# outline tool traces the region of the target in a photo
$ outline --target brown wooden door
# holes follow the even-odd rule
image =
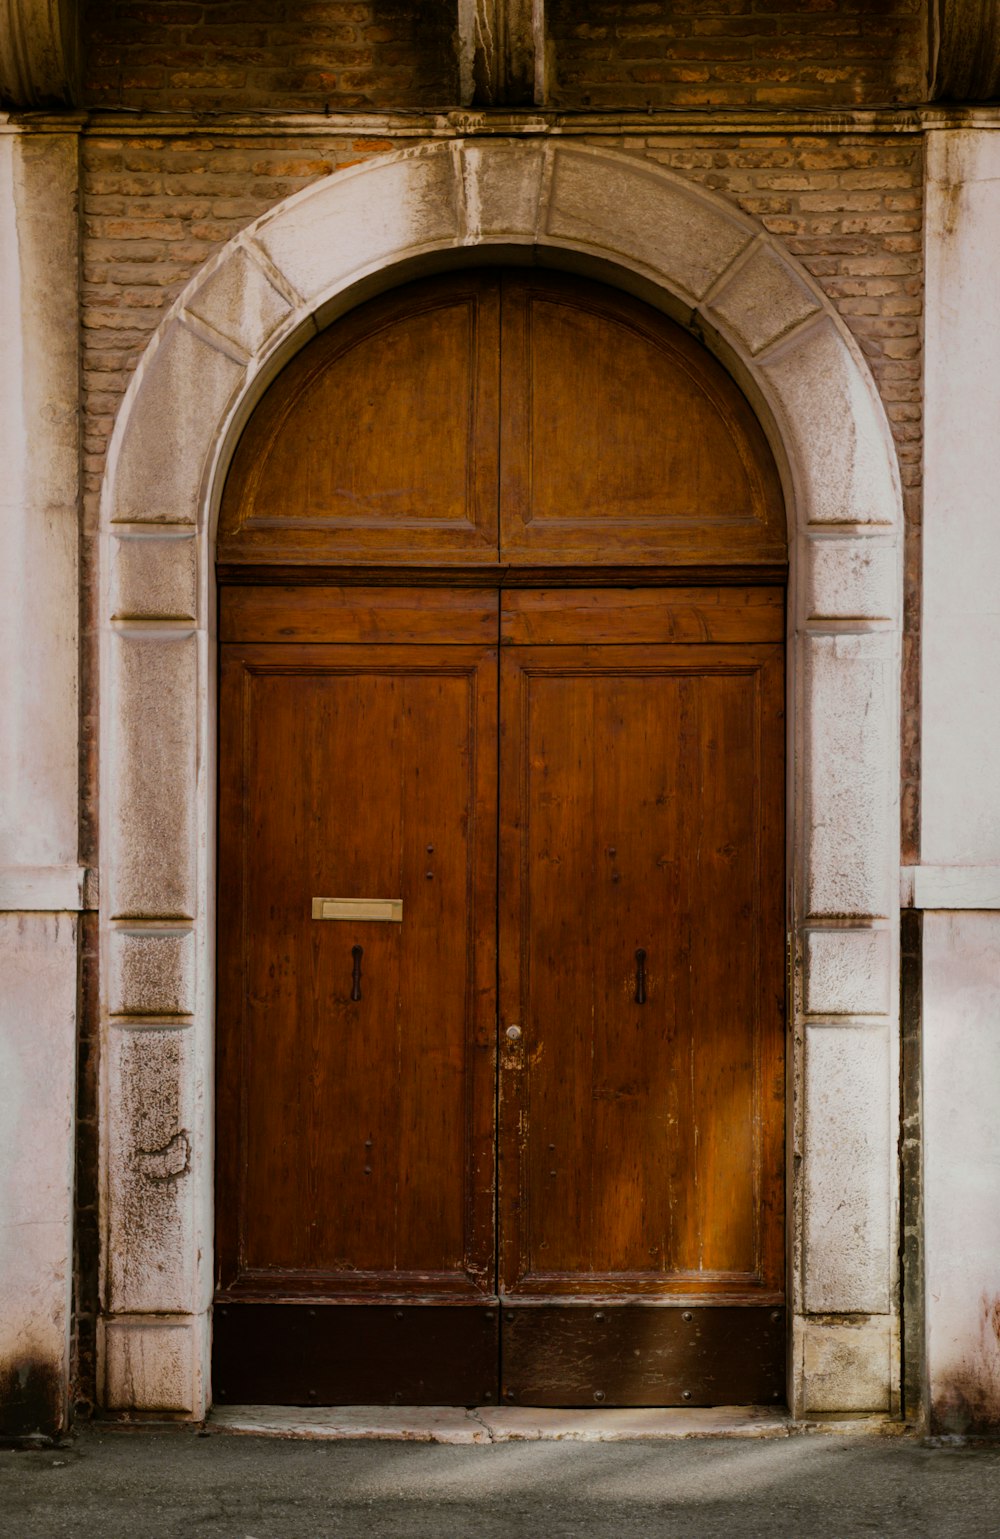
[[[221,806],[219,863],[218,1252],[215,1394],[228,1401],[479,1401],[495,1390],[496,1334],[495,1231],[496,595],[376,596],[327,590],[312,615],[303,603],[285,602],[318,641],[295,641],[266,605],[224,608],[221,672]]]
[[[719,363],[677,324],[630,296],[578,278],[529,268],[441,274],[370,300],[311,341],[269,387],[238,443],[219,514],[221,596],[216,1397],[219,1401],[640,1404],[773,1400],[783,1393],[783,507],[778,473],[753,410]]]
[[[502,595],[500,970],[500,1283],[504,1296],[502,1395],[511,1404],[704,1404],[772,1398],[780,1393],[783,1331],[783,659],[780,593],[723,595],[715,606],[694,594],[590,592],[514,592]]]
[[[601,1404],[714,1403],[778,1398],[783,1360],[782,1165],[782,607],[780,590],[373,591],[261,589],[225,593],[222,620],[219,1045],[219,1287],[216,1312],[215,1391],[219,1401]],[[313,901],[399,899],[402,919],[314,918]]]

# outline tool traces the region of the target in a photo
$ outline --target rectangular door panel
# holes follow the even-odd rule
[[[219,1232],[222,1286],[247,1296],[480,1296],[494,1287],[495,651],[465,647],[317,647],[246,645],[223,647],[222,825],[220,832]],[[313,918],[313,898],[401,900],[399,923],[365,917]]]
[[[783,1008],[782,655],[779,646],[505,646],[502,655],[501,1015],[502,1041],[500,1170],[503,1289],[510,1298],[585,1295],[782,1299]],[[505,1029],[513,1022],[522,1034],[512,1042]]]

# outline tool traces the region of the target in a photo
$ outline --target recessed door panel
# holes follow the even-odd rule
[[[220,1281],[228,1293],[319,1296],[452,1295],[474,1300],[493,1291],[496,653],[481,647],[249,645],[223,647],[222,824],[220,842]]]
[[[218,548],[220,560],[300,566],[312,562],[341,564],[369,561],[495,563],[497,551],[497,446],[500,284],[495,274],[460,274],[449,279],[418,283],[363,305],[303,349],[269,389],[240,440],[222,503]]]
[[[781,964],[781,652],[776,647],[552,647],[505,648],[503,658],[502,1021],[518,1024],[519,1040],[503,1039],[501,1209],[504,1287],[513,1294],[726,1294],[781,1290],[782,969]]]
[[[503,278],[500,557],[514,565],[726,565],[784,561],[785,535],[779,481],[761,430],[747,402],[718,363],[681,328],[647,306],[603,286],[532,271]]]

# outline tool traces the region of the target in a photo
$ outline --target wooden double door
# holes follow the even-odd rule
[[[783,1122],[783,594],[778,586],[536,589],[256,586],[223,589],[221,611],[218,1160],[214,1397],[220,1402],[595,1405],[699,1404],[773,1401],[784,1397]]]

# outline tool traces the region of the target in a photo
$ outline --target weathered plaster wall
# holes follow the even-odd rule
[[[5,383],[0,425],[0,647],[4,680],[0,695],[0,1177],[0,1433],[54,1432],[65,1424],[72,1267],[73,1151],[77,976],[77,916],[83,900],[83,874],[78,864],[77,542],[78,450],[78,146],[76,133],[23,135],[0,129],[0,375]]]
[[[923,803],[922,864],[915,874],[915,902],[924,909],[923,954],[927,1357],[932,1419],[939,1431],[994,1431],[1000,1423],[1000,1144],[996,1129],[996,1093],[1000,1078],[1000,720],[997,679],[1000,654],[1000,431],[1000,132],[967,130],[930,134],[927,171],[927,306],[925,555],[923,613]]]

